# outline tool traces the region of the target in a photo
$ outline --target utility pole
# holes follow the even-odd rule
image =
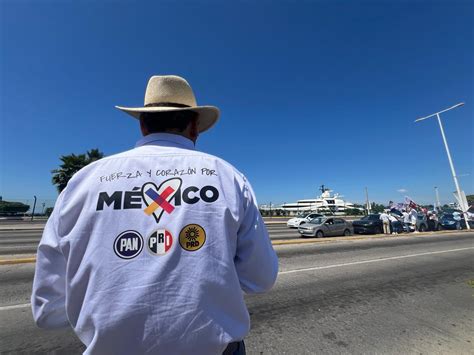
[[[366,199],[367,213],[369,214],[371,213],[370,208],[370,204],[368,194],[368,190],[366,186],[365,189],[366,195]]]
[[[34,195],[34,203],[31,217],[31,221],[33,221],[34,217],[35,210],[37,199],[36,195],[35,197]]]
[[[440,199],[439,198],[438,187],[435,186],[434,189],[435,189],[436,197],[436,202],[437,204],[436,209],[438,213],[441,209]]]
[[[438,121],[441,133],[447,154],[457,193],[458,198],[461,206],[461,209],[464,214],[467,229],[469,230],[471,229],[469,223],[469,217],[466,210],[467,206],[463,206],[463,196],[454,167],[447,141],[444,131],[440,116],[441,113],[445,112],[450,110],[464,105],[464,103],[460,103],[441,111],[435,113],[428,116],[423,117],[414,121],[417,122],[432,117],[436,116]]]

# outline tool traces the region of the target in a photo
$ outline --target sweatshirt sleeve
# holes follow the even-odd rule
[[[246,293],[258,293],[268,291],[275,283],[278,272],[278,258],[273,248],[266,228],[259,211],[254,193],[249,183],[244,181],[243,191],[244,207],[243,206],[244,215],[237,236],[237,249],[235,259],[235,263],[241,286]]]
[[[61,196],[60,196],[46,225],[37,251],[37,258],[31,298],[33,317],[37,325],[42,328],[55,328],[64,327],[69,325],[65,308],[65,284],[66,262],[59,246],[58,225],[58,218],[61,207]]]

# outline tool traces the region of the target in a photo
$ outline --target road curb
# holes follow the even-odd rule
[[[44,230],[44,226],[38,226],[38,227],[20,228],[11,227],[5,228],[0,227],[0,232],[5,231],[42,231]]]
[[[0,266],[3,265],[26,264],[24,263],[35,263],[36,261],[36,257],[29,257],[31,258],[26,258],[8,259],[0,260]]]
[[[382,238],[385,236],[371,236],[369,237],[353,237],[343,238],[339,237],[331,238],[308,238],[297,240],[286,240],[276,241],[272,242],[272,245],[282,245],[301,244],[322,243],[326,243],[336,241],[343,241],[358,240],[373,239]]]
[[[378,234],[380,235],[360,235],[345,237],[317,238],[308,238],[293,240],[278,240],[272,241],[272,246],[289,245],[308,244],[325,243],[343,241],[370,240],[369,239],[393,238],[406,237],[419,237],[430,236],[435,233],[440,234],[467,233],[472,233],[474,232],[465,230],[461,231],[454,231],[430,232],[392,235]],[[36,256],[29,257],[10,259],[0,259],[0,265],[10,265],[30,263],[36,263]]]
[[[293,240],[280,240],[272,241],[272,245],[285,245],[298,244],[319,243],[323,243],[335,241],[367,240],[372,239],[390,238],[409,237],[418,237],[431,236],[435,234],[439,234],[468,233],[473,233],[473,231],[469,231],[465,230],[459,231],[455,230],[451,231],[446,230],[446,231],[427,232],[413,233],[408,234],[406,233],[398,234],[394,235],[390,234],[388,235],[384,234],[368,235],[358,235],[346,237],[315,238],[308,238]]]

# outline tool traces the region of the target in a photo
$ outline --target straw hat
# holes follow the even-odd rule
[[[219,108],[212,106],[198,106],[192,89],[188,82],[182,77],[171,75],[166,76],[152,76],[148,83],[145,94],[144,107],[136,107],[132,108],[128,107],[114,106],[138,119],[141,113],[175,111],[193,111],[199,114],[199,121],[198,126],[199,132],[204,132],[213,126],[219,118]]]

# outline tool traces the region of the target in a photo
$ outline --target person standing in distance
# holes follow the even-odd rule
[[[191,88],[186,80],[177,76],[152,76],[148,83],[144,107],[133,108],[117,107],[139,120],[143,138],[139,140],[135,148],[94,162],[76,173],[58,198],[39,245],[32,294],[32,312],[37,325],[43,328],[72,327],[86,347],[85,354],[245,354],[244,337],[249,333],[250,323],[242,292],[257,293],[268,291],[274,284],[278,271],[278,261],[259,211],[253,190],[246,177],[223,159],[194,150],[199,134],[214,126],[219,116],[219,110],[212,106],[198,106]]]
[[[406,210],[404,208],[402,211],[404,227],[405,227],[404,229],[408,232],[410,232],[410,228],[411,224],[410,220],[410,216]]]
[[[386,234],[390,234],[390,220],[389,215],[387,212],[387,210],[384,210],[381,214],[379,218],[382,222],[383,226],[383,233]]]
[[[410,216],[411,226],[415,233],[419,233],[417,224],[418,214],[418,213],[415,208],[411,208],[409,214]]]
[[[398,219],[389,212],[388,214],[389,222],[390,220],[390,225],[392,232],[392,234],[398,234],[399,230],[399,223]],[[389,230],[390,232],[390,227]]]

